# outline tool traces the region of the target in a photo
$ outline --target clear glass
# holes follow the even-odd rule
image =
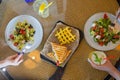
[[[33,4],[33,8],[35,12],[36,12],[43,18],[47,18],[49,15],[49,8],[48,8],[44,11],[42,12],[44,13],[39,12],[39,9],[40,5],[44,2],[47,6],[48,4],[47,0],[36,0]]]

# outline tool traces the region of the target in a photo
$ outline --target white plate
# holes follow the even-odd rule
[[[8,24],[5,31],[5,39],[10,48],[17,52],[22,52],[16,48],[11,41],[7,40],[9,39],[9,36],[15,28],[16,23],[19,21],[24,22],[22,21],[27,20],[28,23],[32,25],[35,30],[34,38],[34,42],[31,47],[30,49],[26,50],[25,54],[26,53],[30,52],[37,48],[40,44],[42,40],[43,36],[43,31],[42,26],[39,21],[35,18],[29,15],[22,15],[18,16],[12,19]]]
[[[85,38],[88,44],[92,47],[98,50],[106,51],[114,49],[119,43],[120,45],[120,40],[115,43],[117,44],[114,44],[111,42],[108,43],[107,46],[100,46],[99,44],[94,41],[92,36],[90,36],[90,28],[91,28],[94,21],[98,20],[103,17],[104,13],[106,13],[112,22],[114,22],[115,18],[115,16],[109,13],[105,12],[101,12],[102,13],[97,13],[90,17],[87,21],[84,28],[84,32]]]

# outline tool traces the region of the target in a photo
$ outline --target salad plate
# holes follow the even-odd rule
[[[96,22],[100,21],[100,18],[101,20],[104,16],[106,14],[109,19],[110,22],[113,23],[115,19],[115,16],[110,13],[104,12],[99,12],[101,13],[97,13],[90,17],[85,24],[84,31],[85,39],[89,45],[90,46],[98,50],[106,51],[114,49],[119,43],[120,45],[120,40],[114,41],[116,42],[112,42],[112,37],[110,42],[110,40],[107,42],[103,44],[102,42],[102,44],[98,42],[101,40],[99,40],[96,41],[95,39],[100,37],[98,35],[94,37],[91,35],[91,30],[90,32],[91,28],[96,24],[93,23],[98,23]],[[108,33],[109,31],[102,33],[103,35],[108,34]],[[108,37],[110,35],[106,36]]]
[[[43,31],[41,23],[35,18],[33,16],[27,15],[21,15],[19,16],[14,17],[12,20],[10,20],[6,28],[5,33],[5,39],[10,48],[17,52],[22,52],[23,49],[19,49],[17,45],[16,47],[17,44],[21,45],[23,44],[19,44],[20,40],[22,39],[24,40],[20,42],[23,42],[24,45],[21,47],[24,48],[27,43],[30,42],[31,42],[30,45],[31,43],[31,47],[24,52],[27,53],[32,51],[38,47],[42,41],[43,35]],[[18,27],[21,27],[18,25],[23,25],[24,22],[26,26],[28,24],[31,26],[28,28],[26,28],[22,30]],[[26,36],[24,36],[22,35],[27,35],[30,36],[31,34],[32,36],[33,37],[27,37],[27,42],[26,40]],[[15,36],[20,36],[24,37],[22,38],[19,39],[20,38]],[[29,31],[30,34],[28,35],[28,31],[29,30],[31,29],[33,30]],[[18,41],[14,39],[18,38],[19,41]],[[32,42],[29,40],[33,40]],[[17,35],[15,34],[18,33]],[[24,25],[23,27],[25,27]],[[12,37],[11,35],[12,33]],[[18,43],[15,43],[16,42]]]

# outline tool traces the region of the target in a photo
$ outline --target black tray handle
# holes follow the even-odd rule
[[[55,72],[49,79],[50,80],[61,80],[62,77],[64,73],[65,67],[66,69],[66,65],[63,67],[57,67],[56,71]]]

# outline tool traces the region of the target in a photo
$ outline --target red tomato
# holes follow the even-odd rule
[[[16,42],[15,41],[14,46],[17,46],[19,44]]]
[[[10,39],[14,39],[14,37],[12,33],[10,36]]]
[[[25,34],[25,30],[23,30],[21,29],[19,33],[24,35]]]
[[[99,45],[102,46],[104,45],[104,42],[99,42]]]
[[[102,37],[100,38],[104,38],[104,34],[99,35]]]
[[[26,34],[25,29],[22,34],[25,34],[25,32]]]
[[[104,15],[104,19],[107,19],[108,17],[106,13]]]
[[[104,28],[100,28],[100,33],[103,33],[104,32]]]

